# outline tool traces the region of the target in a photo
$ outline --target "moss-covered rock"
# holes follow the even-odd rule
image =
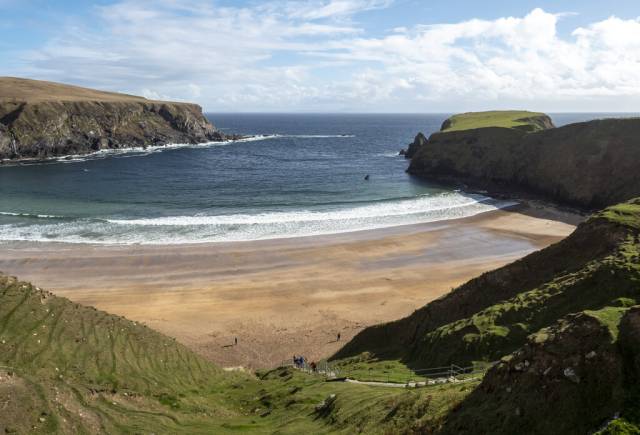
[[[588,433],[599,427],[622,409],[624,398],[624,361],[608,327],[592,316],[580,312],[561,319],[550,327],[530,336],[524,346],[505,358],[489,371],[478,388],[457,407],[447,418],[442,433],[475,433],[508,434],[519,433],[542,434],[581,434]]]

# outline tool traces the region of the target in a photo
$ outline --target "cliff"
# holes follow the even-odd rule
[[[79,87],[49,82],[3,77],[0,81],[0,160],[5,159],[45,158],[75,154],[85,154],[101,150],[178,143],[196,143],[229,139],[219,132],[214,127],[203,115],[201,107],[194,104],[156,101],[129,95],[98,91]]]
[[[475,129],[473,122],[459,121],[446,121],[441,131],[431,135],[426,144],[413,156],[408,170],[410,174],[436,181],[462,183],[473,188],[485,189],[491,191],[532,195],[588,209],[602,208],[640,195],[640,178],[636,176],[636,165],[640,158],[640,119],[609,119],[578,123],[556,128],[538,118],[527,127],[507,128],[503,126],[490,126],[490,121]]]

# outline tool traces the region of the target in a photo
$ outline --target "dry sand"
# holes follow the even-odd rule
[[[19,277],[75,301],[142,322],[177,339],[222,366],[268,367],[301,353],[311,360],[329,356],[361,329],[369,325],[400,318],[480,273],[498,267],[559,240],[571,232],[580,217],[545,209],[520,206],[510,210],[490,212],[464,219],[337,235],[250,242],[163,246],[102,246],[47,243],[15,243],[0,245],[0,270]],[[337,332],[342,334],[341,342],[336,341]],[[239,340],[237,346],[232,345],[235,336]]]

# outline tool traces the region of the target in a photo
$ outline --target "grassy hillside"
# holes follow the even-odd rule
[[[477,361],[502,361],[484,377],[481,384],[445,417],[441,432],[446,433],[584,433],[597,428],[621,411],[624,419],[612,421],[605,430],[609,433],[634,433],[640,420],[639,393],[636,382],[640,377],[640,274],[640,198],[595,213],[565,240],[497,270],[484,274],[401,320],[365,330],[333,357],[337,362],[350,364],[363,358],[396,373],[451,364],[465,365]],[[615,432],[625,427],[632,432]]]
[[[600,310],[606,307],[621,307],[633,305],[640,301],[640,200],[635,200],[615,206],[593,216],[565,240],[504,267],[481,275],[404,319],[364,330],[335,355],[334,359],[353,357],[367,351],[382,360],[398,360],[412,368],[426,368],[454,363],[462,366],[478,360],[491,361],[497,359],[523,345],[528,335],[552,324],[564,315],[585,310]]]
[[[640,432],[640,395],[638,390],[640,346],[640,306],[632,308],[605,309],[593,312],[583,312],[565,316],[551,326],[531,335],[523,347],[502,359],[498,365],[487,374],[482,383],[448,416],[442,434],[475,433],[509,434],[516,433],[541,433],[584,434],[599,430],[609,434],[631,434]]]
[[[477,383],[470,383],[463,386],[444,385],[418,390],[378,387],[326,381],[323,377],[304,374],[290,369],[278,369],[255,375],[221,370],[170,338],[129,320],[76,304],[15,279],[0,275],[0,433],[236,433],[240,432],[293,434],[302,433],[408,433],[418,421],[421,427],[437,428],[450,408],[464,399]]]
[[[553,127],[552,123],[548,116],[542,113],[526,111],[488,111],[484,112],[471,112],[454,115],[447,119],[442,126],[441,131],[446,132],[466,130],[491,127],[497,127],[522,130],[528,132],[537,131]]]
[[[4,101],[23,102],[32,103],[50,101],[67,101],[71,102],[84,101],[119,102],[147,102],[151,101],[142,97],[112,92],[108,92],[59,83],[12,77],[0,77],[0,102]]]
[[[8,405],[1,409],[0,425],[4,425],[5,430],[73,433],[120,432],[126,430],[169,432],[188,427],[197,432],[207,416],[231,417],[237,413],[215,392],[230,382],[238,381],[239,377],[228,375],[173,340],[134,322],[70,302],[25,283],[3,276],[0,280],[0,361],[2,382],[0,395]]]

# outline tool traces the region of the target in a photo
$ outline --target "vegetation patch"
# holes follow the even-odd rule
[[[487,111],[483,112],[472,112],[454,115],[449,118],[443,125],[441,131],[444,132],[466,130],[491,127],[497,127],[515,129],[520,129],[529,132],[542,130],[554,126],[546,115],[542,113],[526,111]]]

